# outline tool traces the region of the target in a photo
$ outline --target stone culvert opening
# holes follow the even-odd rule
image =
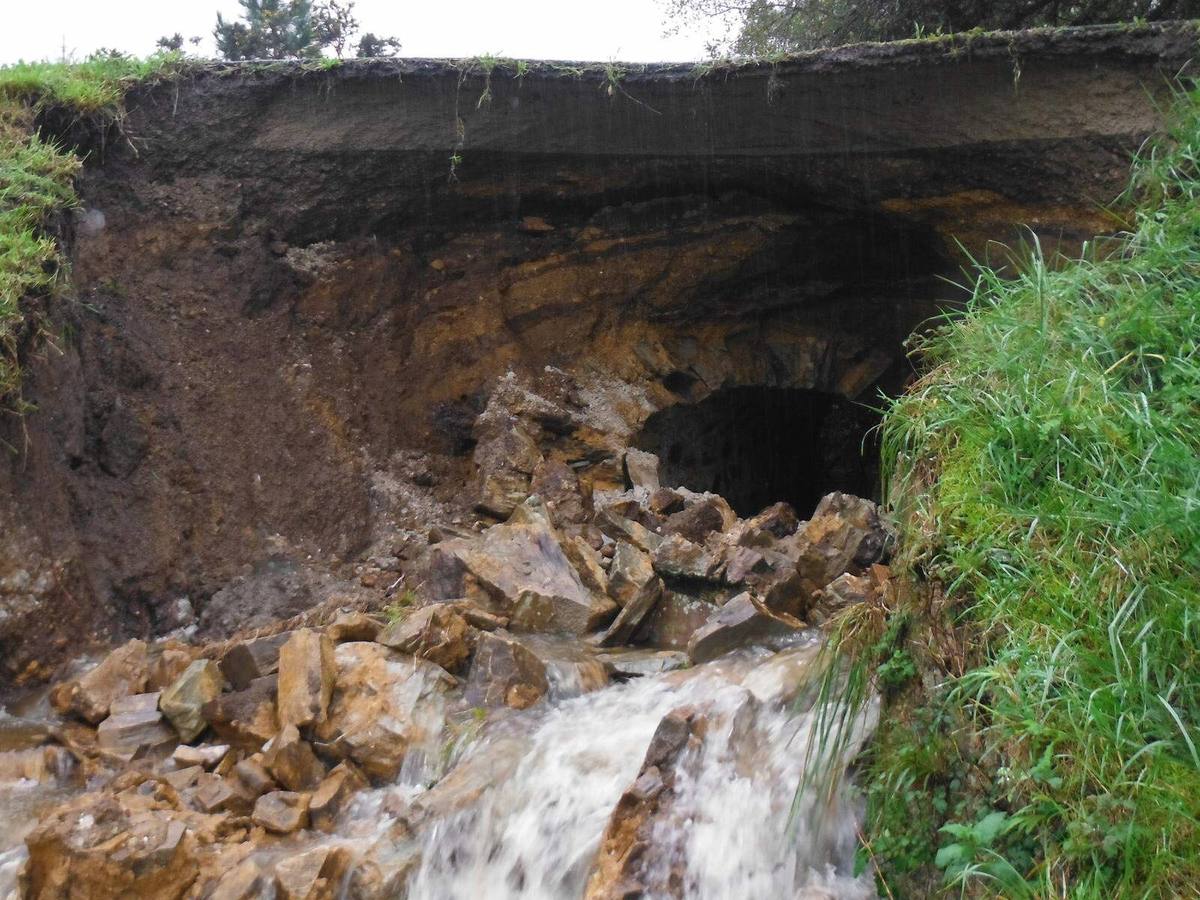
[[[877,436],[878,413],[860,402],[853,402],[834,394],[802,389],[759,386],[738,386],[718,390],[698,402],[673,405],[650,415],[637,437],[637,447],[660,455],[662,483],[722,494],[741,516],[750,516],[780,499],[789,502],[802,517],[809,514],[823,495],[835,490],[872,498],[878,490],[879,454]]]

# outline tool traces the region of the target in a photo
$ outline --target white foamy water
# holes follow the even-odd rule
[[[539,716],[478,741],[446,781],[483,785],[467,802],[442,801],[437,787],[422,798],[433,816],[420,825],[421,861],[409,884],[412,899],[559,900],[582,897],[592,862],[615,804],[638,775],[650,740],[663,717],[682,707],[694,707],[707,721],[702,742],[680,758],[674,798],[654,823],[654,849],[646,883],[666,885],[666,870],[682,874],[682,896],[699,900],[806,897],[863,898],[875,896],[869,876],[854,878],[852,871],[859,810],[845,785],[819,810],[806,803],[793,823],[789,814],[802,775],[807,734],[815,716],[793,710],[793,697],[805,681],[815,646],[776,654],[745,653],[690,670],[649,677],[564,700]],[[845,756],[855,754],[867,727],[860,721]]]

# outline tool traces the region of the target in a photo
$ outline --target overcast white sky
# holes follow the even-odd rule
[[[463,57],[491,53],[510,57],[640,61],[685,61],[704,57],[705,35],[695,33],[664,38],[663,7],[655,0],[357,0],[355,11],[365,30],[400,37],[403,56],[440,56]],[[202,53],[213,55],[212,30],[217,11],[234,18],[239,8],[236,0],[0,0],[0,63],[39,59],[59,59],[65,42],[66,52],[80,58],[101,45],[143,55],[151,52],[159,35],[178,33],[203,36]]]

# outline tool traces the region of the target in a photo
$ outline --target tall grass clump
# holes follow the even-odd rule
[[[173,73],[181,65],[178,54],[161,54],[146,60],[104,54],[78,64],[22,63],[0,68],[0,410],[20,409],[21,345],[25,339],[40,332],[43,318],[35,312],[38,302],[53,294],[67,268],[52,228],[57,217],[76,203],[73,181],[82,160],[73,152],[40,135],[34,125],[38,113],[54,109],[102,129],[122,119],[122,97],[132,84]]]
[[[906,644],[939,661],[880,730],[879,745],[867,763],[871,813],[867,843],[885,875],[935,859],[943,885],[971,896],[1200,897],[1200,378],[1200,90],[1180,94],[1168,131],[1135,161],[1130,198],[1137,211],[1127,234],[1087,249],[1080,259],[1049,264],[1036,249],[1015,274],[979,268],[968,310],[918,341],[926,373],[885,415],[884,458],[895,462],[885,494],[903,536],[898,571],[913,589],[908,607],[893,609],[893,621],[922,619],[921,626],[958,636],[959,653],[912,628]]]

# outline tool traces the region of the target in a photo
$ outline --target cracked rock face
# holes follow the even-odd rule
[[[520,80],[496,72],[483,104],[484,75],[425,61],[348,64],[326,72],[221,68],[132,94],[124,141],[106,141],[48,110],[46,131],[95,154],[79,185],[85,211],[69,236],[77,304],[64,314],[74,339],[32,364],[25,391],[36,412],[1,424],[0,440],[20,449],[0,466],[0,684],[46,679],[55,663],[84,644],[198,628],[211,636],[298,615],[314,604],[363,604],[410,589],[433,528],[447,543],[508,517],[529,492],[543,491],[553,524],[599,553],[603,543],[589,526],[592,492],[679,485],[723,494],[743,517],[780,498],[802,507],[835,488],[869,494],[850,461],[869,422],[850,422],[854,402],[901,386],[908,372],[901,341],[955,293],[940,280],[960,271],[957,240],[976,253],[1029,223],[1046,244],[1070,247],[1109,225],[1095,213],[1123,187],[1129,155],[1160,120],[1154,95],[1195,51],[1194,28],[1091,29],[853,48],[699,76],[688,66],[630,70],[619,95],[606,95],[598,69],[575,75],[537,64]],[[735,390],[806,392],[814,412],[788,426],[787,435],[820,434],[816,443],[794,449],[831,479],[779,489],[753,438],[722,448],[722,433],[758,434],[729,411],[756,407]],[[607,613],[591,586],[530,592],[529,617],[570,615],[589,629]],[[451,176],[446,158],[462,115],[461,161]],[[775,492],[755,495],[748,474],[762,470]],[[642,466],[637,450],[660,455],[657,473]]]

